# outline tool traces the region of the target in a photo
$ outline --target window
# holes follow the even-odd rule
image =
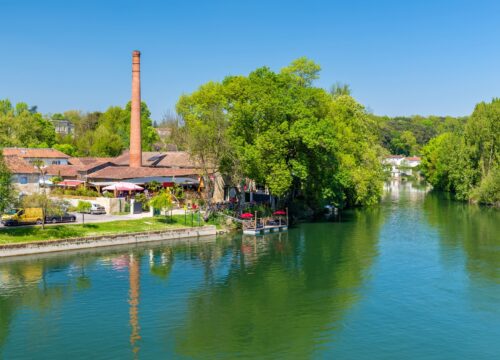
[[[28,177],[26,176],[21,175],[20,177],[19,175],[19,180],[20,184],[27,184],[28,182]]]
[[[52,160],[52,164],[55,165],[60,165],[61,163],[61,161],[59,160]]]

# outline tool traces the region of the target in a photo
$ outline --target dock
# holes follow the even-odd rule
[[[261,235],[270,233],[275,232],[282,232],[288,230],[288,209],[285,211],[279,211],[275,212],[273,217],[259,218],[257,216],[257,212],[255,212],[255,218],[251,220],[243,221],[243,233],[247,235]]]

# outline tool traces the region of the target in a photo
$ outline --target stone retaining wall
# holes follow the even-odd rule
[[[216,226],[204,226],[202,227],[184,228],[136,233],[105,235],[90,237],[75,238],[56,240],[52,240],[24,243],[19,243],[0,245],[0,258],[4,257],[24,255],[81,249],[139,243],[155,241],[179,239],[212,235],[216,235]]]

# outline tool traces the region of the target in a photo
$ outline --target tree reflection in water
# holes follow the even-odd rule
[[[358,300],[367,273],[377,254],[378,233],[384,218],[379,208],[351,213],[350,220],[344,223],[304,224],[297,230],[255,238],[242,237],[234,248],[232,265],[227,275],[212,286],[202,288],[190,296],[185,324],[176,334],[176,352],[188,357],[201,358],[205,356],[234,358],[238,357],[261,358],[266,356],[271,358],[285,354],[293,354],[298,358],[309,358],[321,345],[321,340],[330,341],[331,335],[348,309]]]
[[[449,254],[448,247],[462,249],[466,257],[466,269],[472,278],[479,277],[500,284],[500,212],[495,209],[467,204],[445,199],[439,194],[432,193],[425,198],[424,207],[427,221],[439,231],[441,244],[443,248],[443,254]]]

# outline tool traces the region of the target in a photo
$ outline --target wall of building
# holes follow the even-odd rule
[[[66,158],[25,158],[24,160],[29,163],[33,164],[34,162],[41,161],[47,166],[52,165],[67,165],[68,163],[68,159]]]
[[[39,174],[14,174],[12,177],[12,182],[16,190],[25,194],[31,194],[39,191],[40,188],[39,183]]]

